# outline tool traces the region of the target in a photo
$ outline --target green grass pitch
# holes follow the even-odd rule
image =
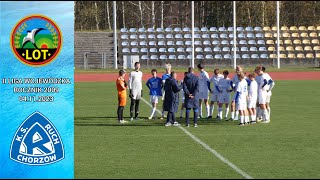
[[[118,123],[116,119],[117,99],[115,83],[75,83],[75,178],[245,178],[192,139],[177,127],[164,127],[165,120],[146,120],[152,109],[142,101],[140,107],[140,116],[145,119],[123,125]],[[320,178],[320,158],[319,154],[320,144],[320,120],[319,106],[320,102],[319,93],[320,85],[319,81],[295,81],[276,81],[271,101],[271,123],[250,125],[242,127],[235,125],[239,122],[217,122],[213,120],[199,120],[197,129],[192,126],[186,129],[253,178]],[[124,112],[125,120],[129,120],[129,98]],[[149,102],[149,96],[146,87],[144,87],[144,98]],[[184,127],[184,119],[180,122]],[[158,108],[161,109],[161,100]],[[217,109],[215,108],[214,117]]]

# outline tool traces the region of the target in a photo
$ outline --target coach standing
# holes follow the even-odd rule
[[[186,126],[189,127],[189,115],[191,108],[193,108],[194,114],[194,127],[197,127],[198,110],[199,106],[199,78],[193,74],[193,69],[194,68],[190,67],[188,68],[188,72],[183,81],[183,89],[185,93],[185,102],[184,102],[186,110]]]
[[[136,62],[134,66],[135,66],[135,70],[130,73],[129,77],[129,81],[128,81],[130,93],[129,96],[131,98],[130,111],[130,121],[134,120],[133,119],[133,113],[135,108],[135,119],[138,120],[139,108],[139,104],[140,100],[142,97],[142,78],[143,74],[140,70],[140,63],[138,62]]]

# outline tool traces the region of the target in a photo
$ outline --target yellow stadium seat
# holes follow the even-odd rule
[[[305,46],[304,49],[306,51],[312,51],[312,47],[310,46]]]
[[[272,31],[277,31],[277,26],[273,26],[272,29]]]
[[[308,53],[307,55],[306,53],[306,58],[314,58],[314,54],[312,53]]]
[[[316,30],[315,26],[308,26],[307,30],[310,31]]]
[[[279,57],[282,58],[287,58],[286,55],[287,54],[279,54]]]
[[[298,39],[296,39],[292,42],[295,44],[301,44],[301,41]]]
[[[305,55],[302,53],[298,53],[297,56],[297,58],[305,58]]]
[[[299,26],[298,30],[300,31],[304,31],[308,29],[304,26]]]
[[[288,56],[288,58],[296,58],[295,54],[291,53],[289,53]]]
[[[272,38],[272,33],[265,33],[265,38]]]
[[[319,40],[317,39],[312,39],[311,43],[314,44],[319,44]]]
[[[320,31],[320,26],[317,26],[316,30],[319,31]]]
[[[267,40],[266,44],[274,44],[274,41],[272,40]]]
[[[290,29],[290,31],[297,31],[299,29],[295,26],[291,26]]]
[[[280,44],[283,44],[283,40],[280,40]],[[277,40],[276,39],[275,44],[277,44]]]
[[[300,34],[300,37],[308,37],[308,33],[304,32]]]
[[[275,54],[270,54],[270,58],[277,58],[277,55]]]
[[[289,39],[288,39],[284,41],[284,44],[292,44],[292,41]]]
[[[308,35],[311,37],[317,37],[317,33],[316,32],[312,32]]]
[[[286,51],[294,51],[294,48],[291,46],[287,46],[286,49]]]
[[[281,29],[281,31],[286,31],[290,29],[286,26],[282,26]]]
[[[284,33],[283,32],[282,37],[289,38],[290,37],[290,33],[286,33],[288,32]]]
[[[302,46],[296,46],[295,49],[297,51],[303,51],[303,50]]]
[[[268,46],[268,51],[275,51],[275,47],[271,46],[269,48]]]
[[[263,31],[271,31],[270,27],[266,26],[267,27],[263,27]]]
[[[302,43],[305,44],[310,44],[310,40],[308,39],[303,39]]]
[[[320,46],[315,46],[314,45],[313,50],[318,51],[320,51]]]
[[[320,53],[316,53],[316,58],[320,58]]]
[[[292,33],[291,37],[299,37],[299,34],[297,33]]]

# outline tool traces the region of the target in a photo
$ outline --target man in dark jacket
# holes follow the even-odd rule
[[[182,87],[178,85],[178,83],[176,79],[177,77],[177,75],[173,70],[170,77],[166,79],[164,87],[165,92],[164,105],[164,111],[168,111],[167,118],[167,120],[165,126],[171,126],[172,124],[175,126],[179,125],[177,121],[176,123],[175,113],[178,111],[179,103],[179,93],[182,88]]]
[[[183,89],[185,93],[185,102],[184,102],[186,110],[186,126],[189,127],[189,114],[191,110],[191,108],[193,108],[194,114],[194,127],[197,127],[198,110],[199,106],[199,99],[198,95],[199,89],[199,78],[193,74],[193,68],[191,67],[188,68],[188,73],[185,77],[183,83]]]

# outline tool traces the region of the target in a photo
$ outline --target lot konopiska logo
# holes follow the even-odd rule
[[[51,62],[56,58],[60,51],[62,46],[62,36],[61,32],[59,28],[54,21],[47,17],[42,15],[32,15],[24,18],[20,20],[14,28],[11,34],[11,47],[15,56],[22,62],[28,65],[35,66],[42,66],[47,64]]]

